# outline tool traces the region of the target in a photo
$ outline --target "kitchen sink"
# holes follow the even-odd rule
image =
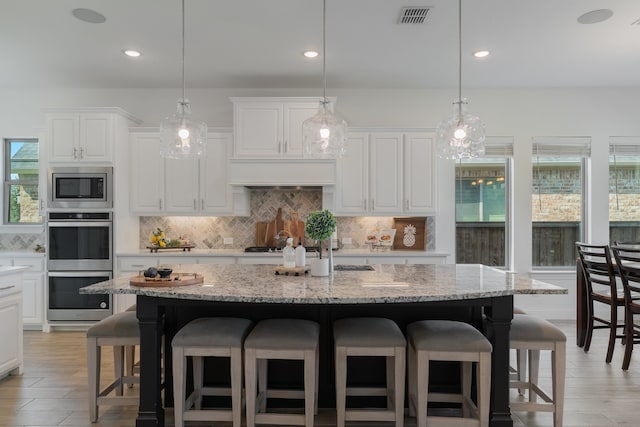
[[[334,267],[334,271],[374,271],[373,267],[369,265],[335,265]]]

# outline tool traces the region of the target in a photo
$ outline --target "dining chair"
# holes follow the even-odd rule
[[[622,368],[624,370],[628,370],[633,349],[634,344],[640,342],[640,325],[634,322],[634,315],[640,314],[640,247],[633,248],[628,246],[612,246],[611,249],[614,255],[619,273],[622,279],[624,293],[625,307],[625,318],[627,319],[625,327],[625,351]]]
[[[585,352],[589,351],[594,329],[609,329],[609,340],[606,358],[606,364],[611,362],[614,350],[616,337],[624,339],[624,333],[618,333],[619,328],[624,332],[624,322],[618,323],[618,307],[624,307],[624,294],[622,289],[618,289],[616,275],[608,245],[593,245],[576,241],[576,245],[583,268],[587,290],[588,321],[585,342],[583,348]],[[595,312],[595,302],[609,306],[609,319],[602,317]]]

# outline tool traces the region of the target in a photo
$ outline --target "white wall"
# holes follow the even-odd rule
[[[465,90],[464,95],[470,100],[469,109],[485,121],[488,135],[514,137],[515,220],[513,266],[516,272],[531,272],[531,156],[531,138],[535,136],[588,136],[592,138],[591,183],[592,197],[589,214],[592,221],[587,227],[591,242],[606,242],[608,238],[607,203],[608,137],[613,136],[640,136],[639,108],[640,88],[609,88],[483,89]],[[37,137],[43,125],[42,107],[89,107],[110,106],[121,107],[143,120],[142,126],[157,126],[162,118],[174,111],[180,89],[13,89],[1,88],[0,137]],[[353,127],[411,127],[434,128],[451,111],[451,102],[456,95],[455,89],[421,90],[329,90],[328,94],[338,98],[336,109]],[[299,96],[320,95],[319,89],[276,90],[226,89],[188,89],[187,94],[191,100],[194,115],[212,127],[232,127],[232,103],[227,99],[231,96]],[[454,170],[452,162],[440,161],[440,172],[437,250],[454,253]],[[574,316],[574,304],[570,297],[552,300],[561,305],[553,309],[553,318]],[[575,282],[572,277],[559,279],[549,276],[549,280],[569,287]],[[532,304],[534,309],[547,306],[544,302]]]

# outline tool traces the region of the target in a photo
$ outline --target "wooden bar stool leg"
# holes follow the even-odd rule
[[[491,385],[491,353],[480,353],[479,360],[477,367],[476,381],[478,385],[477,407],[479,412],[480,426],[488,426],[489,424]]]
[[[304,388],[305,410],[305,427],[313,427],[314,422],[315,404],[316,376],[316,351],[315,350],[308,350],[304,352]]]
[[[394,404],[393,399],[394,389],[393,389],[395,382],[394,376],[395,370],[395,362],[392,356],[385,357],[386,381],[386,395],[387,401],[386,405],[388,410],[392,409]]]
[[[540,350],[529,350],[529,398],[529,402],[536,402],[537,398],[537,393],[533,392],[532,385],[534,384],[538,385],[539,369]]]
[[[396,427],[403,427],[404,423],[404,401],[406,358],[406,351],[405,347],[396,347],[394,354],[395,363],[394,384],[394,392],[395,416]]]
[[[89,404],[90,420],[92,423],[97,421],[98,415],[97,397],[100,390],[100,377],[101,351],[100,347],[97,344],[97,338],[87,338],[87,360],[89,392]]]
[[[427,402],[429,378],[429,364],[430,362],[427,356],[426,352],[418,352],[416,361],[417,367],[416,377],[417,375],[417,391],[416,395],[417,403],[416,407],[417,427],[427,427]]]
[[[557,342],[552,357],[552,378],[553,382],[552,387],[553,395],[553,399],[555,407],[554,416],[554,427],[561,427],[563,420],[563,407],[565,383],[566,355],[566,342]]]
[[[257,379],[256,377],[258,366],[257,368],[256,351],[251,349],[245,349],[245,390],[246,412],[246,427],[255,427],[256,403],[257,384],[256,383]]]
[[[135,346],[129,345],[125,347],[125,375],[131,378],[134,374],[135,358]],[[127,388],[132,388],[134,383],[129,383]]]
[[[196,399],[194,403],[195,409],[200,410],[202,403],[202,393],[201,393],[203,385],[203,357],[197,356],[192,356],[193,378],[194,392],[196,392]]]
[[[123,384],[122,379],[124,375],[124,346],[117,346],[113,345],[114,365],[114,377],[116,380],[121,379],[116,386],[115,391],[116,396],[123,396]]]
[[[176,427],[183,427],[184,422],[183,417],[185,401],[185,386],[187,373],[183,347],[174,347],[172,352],[173,356],[172,366],[173,372],[174,407],[174,419]]]
[[[471,388],[472,362],[460,362],[461,388],[463,399],[462,409],[464,418],[468,418],[470,415],[469,407],[466,403],[466,399],[471,399]]]
[[[408,360],[408,386],[409,396],[408,400],[409,410],[409,416],[414,417],[416,416],[416,410],[415,403],[417,387],[416,386],[416,373],[415,350],[409,341],[408,347],[409,346],[407,358]]]
[[[319,362],[320,358],[319,351],[319,347],[317,347],[315,353],[315,384],[314,407],[314,415],[318,415],[318,406],[319,386]]]
[[[346,349],[343,347],[337,347],[335,350],[335,376],[336,398],[336,414],[337,418],[336,427],[344,427],[345,423],[346,401],[346,390],[347,360]]]
[[[525,382],[526,378],[527,356],[527,351],[522,350],[518,349],[516,352],[517,379],[520,382]],[[524,395],[524,388],[518,388],[518,392],[520,395]]]
[[[232,403],[232,419],[233,427],[241,427],[242,409],[243,409],[242,402],[242,350],[238,348],[233,348],[230,352],[230,369],[231,381],[232,397],[231,395]]]
[[[257,363],[258,365],[258,392],[259,400],[257,405],[259,413],[266,412],[267,396],[268,367],[268,359],[258,359]],[[262,396],[262,398],[259,397]]]

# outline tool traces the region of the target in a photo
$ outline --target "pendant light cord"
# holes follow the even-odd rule
[[[326,0],[323,0],[323,19],[322,50],[323,72],[323,105],[326,109],[327,102],[326,93]]]
[[[458,110],[459,116],[462,116],[462,97],[461,93],[462,75],[462,0],[459,0],[458,16],[458,46],[459,44],[458,55],[459,64],[458,71],[459,71],[458,76]]]
[[[182,38],[182,104],[184,107],[185,101],[185,86],[186,88],[185,79],[185,0],[182,0],[182,34],[181,32]]]

